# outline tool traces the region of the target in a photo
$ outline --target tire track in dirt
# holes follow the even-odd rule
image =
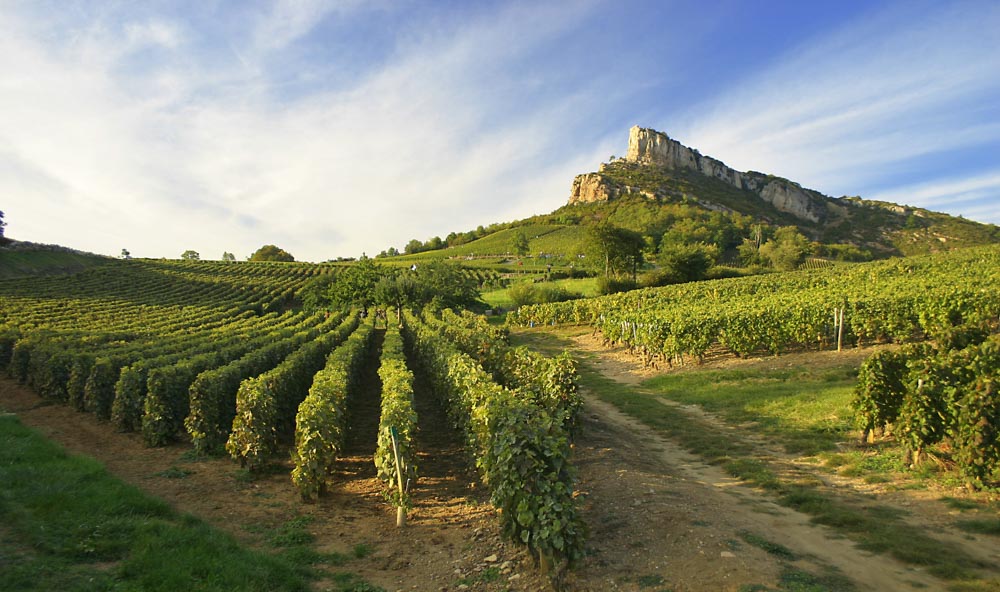
[[[804,477],[822,483],[828,493],[858,506],[869,505],[875,502],[898,513],[902,521],[925,532],[930,532],[943,544],[958,548],[966,555],[985,566],[1000,566],[1000,546],[994,537],[973,535],[955,528],[953,513],[939,501],[941,492],[886,491],[863,481],[824,472],[816,464],[786,452],[781,445],[765,435],[749,432],[725,421],[717,415],[698,406],[679,403],[659,396],[639,386],[646,378],[667,373],[645,368],[622,347],[611,349],[604,347],[599,338],[582,333],[572,339],[578,354],[586,353],[591,355],[589,363],[606,377],[635,389],[637,393],[651,395],[658,402],[752,447],[754,457],[768,463],[776,473],[794,479]],[[859,364],[878,348],[858,350],[795,353],[776,358],[718,360],[714,365],[731,366],[797,366],[807,357],[810,363],[823,365],[855,361]],[[673,371],[693,371],[685,367]]]

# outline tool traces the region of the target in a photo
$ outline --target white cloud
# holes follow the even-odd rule
[[[674,128],[680,139],[742,170],[759,170],[779,174],[835,195],[854,194],[879,181],[889,171],[950,152],[996,143],[1000,135],[1000,122],[983,123],[983,108],[992,108],[1000,91],[1000,4],[963,2],[926,7],[906,4],[869,16],[827,37],[812,40],[788,53],[771,67],[747,77],[714,100],[686,114]]]
[[[922,207],[933,210],[950,211],[957,206],[963,206],[963,214],[978,220],[1000,224],[1000,170],[977,176],[940,180],[901,187],[873,194],[872,199]]]
[[[177,49],[184,41],[184,36],[179,27],[174,24],[161,20],[151,20],[141,23],[136,22],[126,24],[124,28],[126,38],[131,47],[138,48],[153,46],[157,46],[169,49]]]
[[[182,30],[152,19],[118,29],[100,26],[78,40],[87,52],[60,52],[9,15],[1,27],[13,33],[0,39],[0,145],[9,157],[0,171],[0,187],[19,189],[12,208],[6,208],[10,236],[115,254],[124,246],[136,256],[174,256],[191,247],[206,257],[219,257],[224,250],[243,255],[266,243],[279,244],[303,260],[374,252],[408,240],[545,211],[563,203],[573,174],[594,164],[580,162],[578,146],[561,158],[541,158],[562,136],[562,127],[578,107],[590,108],[586,93],[526,107],[499,127],[489,117],[521,90],[499,76],[495,84],[484,84],[482,66],[505,71],[533,48],[574,25],[572,14],[554,20],[555,8],[522,5],[453,29],[429,30],[409,41],[387,65],[351,88],[277,100],[266,85],[265,58],[250,52],[247,67],[218,69],[193,53]],[[275,49],[309,32],[325,15],[319,3],[277,4],[273,25],[258,27],[258,39],[270,39]],[[120,72],[123,60],[135,58],[122,48],[123,42],[134,49],[154,45],[172,50],[172,60],[153,63],[141,78]]]

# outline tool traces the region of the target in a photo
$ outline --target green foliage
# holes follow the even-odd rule
[[[115,386],[115,394],[111,411],[111,422],[119,431],[130,432],[138,430],[141,426],[144,399],[147,391],[148,366],[140,362],[121,369],[118,381]]]
[[[411,315],[405,322],[421,368],[431,381],[433,389],[445,400],[450,416],[464,431],[483,479],[490,488],[492,504],[501,509],[501,527],[506,536],[525,545],[546,561],[559,560],[572,561],[582,556],[585,530],[572,495],[573,473],[569,461],[569,436],[562,416],[552,414],[532,398],[502,387],[469,355],[458,351],[441,335]],[[487,334],[465,340],[465,344],[479,342],[483,347],[481,354],[488,360],[504,358],[493,353],[504,349],[489,345],[495,341]],[[438,328],[454,326],[458,323],[440,323]]]
[[[510,251],[520,257],[526,256],[530,251],[530,245],[527,236],[523,230],[524,229],[520,229],[515,232],[511,245]]]
[[[1000,382],[996,376],[998,372],[994,365],[994,376],[977,378],[973,384],[968,386],[964,395],[958,402],[958,415],[954,432],[954,438],[956,443],[955,458],[965,478],[971,486],[981,488],[991,485],[993,477],[1000,466]]]
[[[704,243],[684,243],[664,242],[661,246],[657,262],[662,270],[662,274],[658,279],[657,283],[643,283],[648,287],[654,287],[674,283],[682,283],[704,279],[708,271],[716,261],[718,257],[718,248]]]
[[[579,294],[569,292],[565,287],[552,284],[539,284],[532,282],[519,282],[510,287],[507,292],[515,307],[525,305],[558,302],[579,298]]]
[[[80,355],[75,358],[71,367],[69,379],[67,383],[67,399],[69,404],[78,411],[86,411],[85,393],[85,389],[87,381],[94,363],[94,358],[89,355]]]
[[[408,493],[409,485],[417,480],[416,456],[413,441],[417,425],[417,415],[413,407],[413,373],[407,368],[402,339],[398,326],[391,324],[386,330],[378,373],[382,383],[381,411],[376,452],[374,458],[378,476],[385,484],[384,495],[394,506],[408,508],[410,504]],[[398,473],[396,460],[397,454],[400,459]],[[392,442],[395,436],[395,448]],[[401,486],[404,492],[400,496]],[[399,475],[403,478],[400,484]]]
[[[362,257],[355,263],[338,274],[335,281],[331,284],[328,290],[328,296],[333,305],[337,307],[349,307],[353,306],[367,308],[375,304],[375,287],[379,281],[387,272],[381,265],[377,264],[370,258]]]
[[[3,484],[4,503],[0,505],[0,519],[6,532],[0,548],[5,556],[1,589],[31,591],[64,590],[111,590],[116,589],[162,591],[196,588],[207,591],[307,591],[301,570],[279,558],[241,548],[232,538],[189,516],[181,516],[165,504],[114,478],[94,460],[69,455],[12,417],[0,418],[0,480]]]
[[[414,306],[423,304],[426,299],[427,291],[421,284],[414,273],[403,271],[384,276],[379,280],[374,289],[374,299],[377,304],[395,310],[398,321],[404,307]]]
[[[240,466],[252,470],[260,468],[272,454],[277,435],[277,420],[278,412],[276,399],[270,391],[266,375],[250,378],[241,381],[236,400],[236,413],[231,434],[225,445],[226,450],[232,457],[240,462]]]
[[[640,354],[674,360],[681,356],[700,357],[716,343],[741,356],[763,351],[777,353],[792,348],[836,346],[837,334],[832,321],[834,308],[845,309],[844,341],[850,343],[915,339],[957,319],[976,323],[1000,314],[1000,247],[986,247],[931,256],[787,273],[690,283],[570,302],[525,306],[508,316],[508,322],[520,324],[587,323],[599,330],[608,341],[626,344]]]
[[[883,350],[875,353],[862,363],[858,375],[858,382],[855,388],[852,406],[861,422],[865,437],[877,429],[887,428],[897,420],[906,391],[906,381],[908,373],[907,361],[921,353],[924,348],[916,349],[910,348],[902,351]]]
[[[867,428],[895,422],[895,430],[908,450],[914,465],[929,448],[943,441],[950,440],[958,467],[970,487],[981,488],[991,486],[1000,468],[1000,396],[997,389],[997,375],[1000,368],[1000,334],[986,338],[978,329],[949,332],[953,339],[940,341],[935,349],[928,346],[910,348],[897,354],[879,353],[866,361],[859,376],[855,406]]]
[[[596,280],[596,292],[599,296],[615,294],[632,290],[637,287],[637,281],[630,278],[600,276]]]
[[[199,453],[209,453],[223,446],[229,435],[235,414],[237,392],[242,381],[272,370],[303,344],[317,336],[315,331],[295,331],[291,329],[286,332],[276,334],[273,342],[251,351],[227,364],[205,371],[198,375],[189,388],[190,412],[186,418],[184,424],[194,447]],[[320,348],[339,343],[357,327],[358,320],[356,315],[350,315],[334,329],[317,342]],[[328,328],[342,317],[335,316],[325,321],[323,327]]]
[[[234,459],[239,460],[241,466],[253,470],[260,468],[276,448],[278,434],[292,432],[295,415],[300,405],[307,397],[316,374],[323,368],[329,354],[339,344],[358,326],[356,316],[352,315],[338,330],[322,334],[299,348],[277,366],[255,378],[248,378],[241,383],[236,396],[236,412],[226,449]]]
[[[198,252],[189,249],[183,252],[180,259],[187,261],[196,261],[200,260],[200,256]]]
[[[253,253],[249,260],[257,262],[269,261],[282,262],[294,262],[294,257],[286,251],[274,245],[269,244],[263,246]],[[225,253],[222,258],[226,260]]]
[[[366,323],[361,325],[344,343],[329,355],[322,370],[315,374],[308,394],[299,406],[295,422],[295,446],[292,452],[292,459],[295,465],[290,478],[304,499],[313,500],[324,491],[327,479],[343,446],[346,432],[347,399],[358,387],[357,383],[363,362],[371,347],[374,333],[371,325]]]
[[[330,294],[331,287],[336,281],[336,276],[330,273],[315,276],[306,282],[304,286],[300,289],[298,295],[303,304],[303,308],[308,311],[313,311],[330,308],[334,306]]]
[[[643,261],[643,249],[645,245],[643,238],[639,233],[604,222],[587,227],[584,248],[587,255],[588,265],[595,269],[600,269],[606,278],[622,276],[630,276],[634,281],[639,267]]]
[[[120,365],[110,358],[102,357],[95,360],[87,379],[84,390],[84,408],[102,419],[109,419],[114,395],[114,388],[118,377]]]
[[[798,268],[812,251],[812,247],[807,238],[801,234],[796,227],[786,226],[777,229],[773,238],[760,247],[760,254],[762,258],[769,262],[773,268],[783,271],[790,271]]]
[[[416,280],[423,290],[421,302],[430,304],[433,308],[458,308],[465,307],[475,304],[479,299],[478,285],[475,279],[464,272],[459,265],[441,260],[435,260],[419,265],[416,271]]]

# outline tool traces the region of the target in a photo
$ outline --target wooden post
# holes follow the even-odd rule
[[[406,511],[404,502],[405,492],[402,476],[400,458],[397,445],[397,432],[395,427],[390,427],[390,433],[394,456],[397,476],[397,482],[399,493],[399,505],[397,508],[397,527],[401,527],[405,526],[406,520]]]
[[[837,318],[837,351],[840,352],[842,351],[842,342],[844,326],[844,315],[845,309],[840,307],[839,311],[835,311],[835,315]]]

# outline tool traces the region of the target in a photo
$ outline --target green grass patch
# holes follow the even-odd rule
[[[172,479],[182,479],[188,477],[195,472],[191,470],[172,466],[172,467],[156,473],[156,476]]]
[[[28,276],[66,274],[76,273],[90,267],[105,264],[113,260],[101,256],[70,252],[39,249],[33,250],[16,250],[0,249],[0,279]]]
[[[306,590],[315,573],[301,561],[246,549],[225,533],[212,528],[197,518],[177,513],[165,503],[115,479],[96,460],[70,455],[9,415],[0,417],[0,534],[0,565],[3,569],[0,590],[145,590],[150,591],[197,590]],[[281,535],[299,541],[302,523],[293,523]]]
[[[109,589],[117,582],[131,589],[156,590],[198,589],[209,590],[307,590],[306,578],[296,567],[270,556],[241,548],[232,538],[189,516],[179,515],[166,504],[114,479],[95,460],[69,455],[11,417],[0,417],[0,496],[0,516],[10,536],[5,538],[5,553],[20,553],[20,561],[6,569],[0,590],[70,590]]]
[[[784,546],[766,539],[749,531],[741,531],[736,534],[744,541],[753,546],[757,547],[778,558],[790,561],[796,561],[797,555],[788,548]]]
[[[1000,518],[992,518],[990,519],[964,520],[956,522],[956,526],[964,531],[972,533],[994,536],[1000,536]]]
[[[857,366],[850,364],[838,367],[816,370],[805,368],[782,369],[690,371],[656,377],[643,383],[644,387],[671,400],[686,404],[694,404],[720,416],[730,423],[741,424],[752,422],[755,429],[775,438],[790,452],[812,455],[836,449],[836,444],[848,437],[854,426],[853,414],[849,406],[857,379]]]

